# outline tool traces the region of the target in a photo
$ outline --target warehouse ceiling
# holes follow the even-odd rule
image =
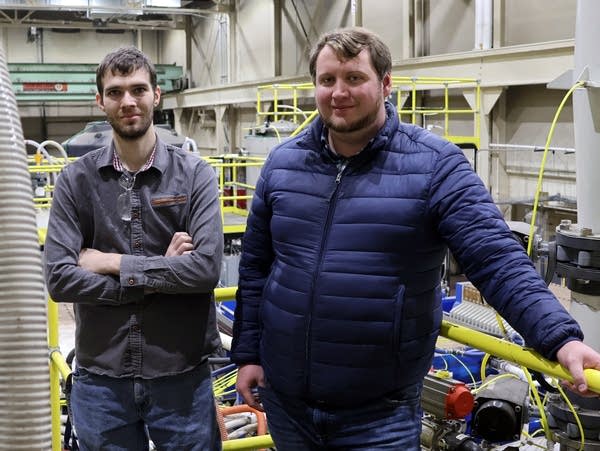
[[[106,29],[148,28],[157,29],[166,28],[171,29],[184,27],[185,22],[184,18],[191,16],[208,16],[214,14],[227,13],[230,9],[229,2],[224,0],[29,0],[25,2],[21,0],[0,0],[0,26],[31,26],[71,29],[87,28]]]

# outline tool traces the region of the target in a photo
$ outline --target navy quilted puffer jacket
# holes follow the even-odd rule
[[[486,298],[525,339],[527,344],[551,359],[565,342],[583,337],[579,327],[548,290],[518,242],[513,237],[493,201],[459,148],[420,128],[400,123],[392,105],[386,104],[388,119],[379,133],[362,152],[348,161],[346,168],[340,168],[320,143],[323,124],[319,119],[303,133],[272,150],[261,173],[243,241],[232,358],[236,363],[261,363],[272,388],[289,396],[337,406],[351,405],[381,397],[423,380],[430,365],[442,317],[440,288],[441,266],[448,245],[465,272]]]

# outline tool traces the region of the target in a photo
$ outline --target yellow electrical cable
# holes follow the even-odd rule
[[[472,373],[469,369],[464,362],[463,362],[455,355],[451,353],[447,354],[445,354],[453,357],[464,367],[471,379],[473,384],[473,388],[477,386],[477,383]]]
[[[491,384],[500,379],[507,378],[514,378],[520,380],[521,380],[517,375],[510,373],[503,373],[491,378],[484,383],[478,387],[470,391],[473,393],[477,393],[484,388]]]
[[[500,314],[496,311],[495,310],[495,314],[498,325],[504,339],[508,341],[511,341],[509,337],[508,338],[508,333],[505,326],[502,318]]]
[[[281,137],[279,131],[276,127],[271,124],[266,128],[271,129],[273,129],[274,130],[279,143],[281,142]]]
[[[483,382],[486,376],[485,371],[489,358],[490,360],[491,354],[487,353],[486,353],[483,358],[481,363],[480,370],[480,378],[482,382]]]
[[[539,198],[541,191],[545,165],[547,156],[551,141],[558,118],[566,102],[573,92],[576,89],[584,85],[586,83],[579,81],[573,85],[565,95],[560,104],[556,112],[549,131],[546,142],[538,176],[537,186],[534,198],[532,215],[528,240],[527,253],[531,257],[536,217]]]
[[[541,429],[536,431],[532,434],[530,434],[526,431],[523,431],[523,435],[528,439],[526,442],[528,445],[537,447],[543,449],[547,449],[547,447],[545,447],[532,441],[533,438],[535,438],[536,433],[540,431]]]
[[[536,189],[534,197],[533,207],[528,239],[527,253],[530,257],[532,253],[533,241],[539,197],[542,189],[542,183],[547,156],[550,145],[559,116],[566,102],[575,90],[586,83],[579,81],[570,88],[563,98],[554,116],[547,138],[539,171]],[[551,440],[551,433],[548,426],[544,409],[537,390],[534,386],[530,374],[526,367],[522,367],[530,385],[534,398],[540,412],[540,420],[543,429],[548,440]],[[582,446],[583,444],[583,434],[582,436]]]
[[[522,369],[527,379],[537,407],[540,414],[540,422],[544,431],[547,440],[552,440],[552,434],[550,430],[543,405],[539,396],[539,393],[533,382],[532,378],[529,372],[527,367],[523,366],[522,365]]]
[[[533,438],[541,433],[546,432],[542,430],[544,429],[539,429],[535,431],[531,434],[529,436]]]
[[[574,407],[568,398],[558,382],[556,382],[555,385],[562,397],[567,404],[571,412],[574,416],[576,421],[581,438],[580,446],[579,451],[583,451],[584,449],[585,440],[583,427],[579,417]]]

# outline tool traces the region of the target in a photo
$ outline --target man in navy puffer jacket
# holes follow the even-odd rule
[[[551,294],[507,226],[489,194],[458,147],[418,127],[401,123],[393,106],[385,101],[391,90],[391,59],[389,49],[377,36],[361,28],[339,29],[322,37],[311,55],[310,65],[320,117],[303,133],[272,150],[259,178],[243,242],[232,356],[240,366],[237,387],[248,404],[260,408],[251,390],[257,386],[276,446],[283,451],[330,449],[419,449],[421,386],[432,360],[442,317],[440,285],[441,266],[448,246],[468,276],[489,302],[523,336],[527,344],[549,359],[557,359],[571,371],[580,392],[587,393],[583,367],[600,368],[600,355],[582,343],[582,333],[577,324]]]

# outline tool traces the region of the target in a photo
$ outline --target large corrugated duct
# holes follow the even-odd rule
[[[51,450],[51,421],[49,367],[47,336],[46,303],[42,267],[41,252],[38,245],[36,221],[31,181],[27,166],[26,153],[20,120],[3,50],[0,46],[0,379],[0,450]]]

